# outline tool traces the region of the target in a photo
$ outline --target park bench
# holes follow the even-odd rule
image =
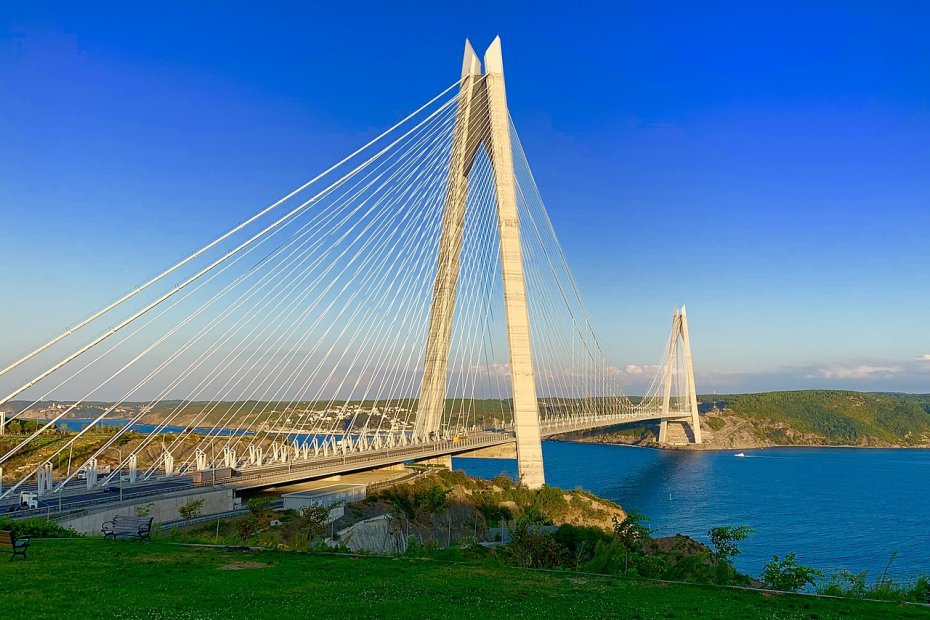
[[[30,542],[29,538],[18,539],[12,531],[0,531],[0,548],[8,548],[13,552],[10,560],[14,559],[17,555],[21,555],[25,560],[26,556],[26,551],[29,546]]]
[[[102,524],[102,531],[105,538],[138,537],[142,540],[148,538],[151,542],[151,529],[153,517],[143,517],[116,515],[111,521],[107,521]]]

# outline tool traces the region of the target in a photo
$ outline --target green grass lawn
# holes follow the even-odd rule
[[[216,549],[184,547],[161,542],[143,544],[133,541],[106,542],[96,539],[34,541],[27,561],[0,559],[0,617],[5,619],[62,618],[217,618],[423,618],[703,618],[890,618],[930,618],[930,609],[924,607],[760,593],[705,586],[669,585],[571,573],[530,571],[503,567],[377,557],[354,558],[282,552],[234,553]]]

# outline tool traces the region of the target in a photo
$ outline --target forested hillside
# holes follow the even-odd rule
[[[808,390],[726,395],[699,395],[705,449],[736,449],[784,445],[839,445],[886,447],[930,447],[930,394],[870,393],[848,391]],[[655,445],[657,435],[657,424],[614,428],[562,437],[566,439],[604,443]]]

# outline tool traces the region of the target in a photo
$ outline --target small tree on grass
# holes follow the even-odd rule
[[[816,579],[823,576],[822,572],[811,567],[802,565],[796,562],[794,553],[788,553],[781,561],[778,555],[774,555],[772,561],[766,564],[761,575],[762,581],[771,589],[794,592],[808,585],[814,585]]]
[[[303,530],[311,540],[325,533],[331,511],[341,504],[337,503],[327,506],[318,503],[314,503],[309,505],[302,507],[297,511],[297,521],[299,529]]]
[[[248,500],[247,507],[254,518],[261,519],[269,516],[270,510],[270,505],[272,501],[272,497],[255,497]]]
[[[204,499],[199,499],[195,500],[192,500],[179,507],[178,511],[181,517],[189,521],[199,516],[201,512],[204,503]]]
[[[728,560],[740,554],[741,553],[737,543],[748,538],[754,531],[751,527],[744,525],[738,526],[721,526],[712,528],[708,533],[717,558],[723,560]]]
[[[625,518],[621,520],[617,516],[613,517],[613,526],[614,532],[617,538],[627,550],[637,550],[650,536],[653,530],[644,524],[650,518],[636,510],[632,510],[627,513]]]

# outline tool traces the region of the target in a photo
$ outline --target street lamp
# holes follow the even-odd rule
[[[121,470],[122,472],[122,457],[121,448],[117,448],[119,459],[117,475],[118,477],[119,494],[119,498],[120,504],[123,500],[123,488]]]

